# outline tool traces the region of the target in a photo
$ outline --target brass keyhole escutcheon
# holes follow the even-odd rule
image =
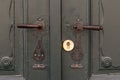
[[[74,42],[71,40],[65,40],[63,43],[63,49],[66,51],[72,51],[74,47]]]

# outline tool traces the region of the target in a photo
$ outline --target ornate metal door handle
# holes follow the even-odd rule
[[[36,22],[33,24],[23,24],[16,26],[19,28],[24,28],[29,29],[27,28],[31,29],[35,29],[36,30],[35,35],[37,39],[37,44],[33,53],[33,58],[35,62],[32,67],[34,70],[42,70],[46,68],[46,66],[43,62],[45,59],[45,51],[43,47],[42,40],[43,34],[45,30],[45,24],[43,19],[42,18],[38,18]]]
[[[86,26],[84,26],[82,21],[79,20],[81,19],[76,19],[78,20],[74,23],[73,28],[73,29],[75,36],[75,47],[73,53],[72,52],[71,57],[74,62],[71,66],[71,68],[75,69],[79,69],[83,68],[83,64],[82,66],[81,61],[82,60],[84,56],[81,44],[81,34],[83,30],[92,30],[96,31],[103,30],[103,27],[98,25]]]

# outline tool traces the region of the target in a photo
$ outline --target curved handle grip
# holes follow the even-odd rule
[[[103,27],[98,25],[93,25],[91,26],[83,26],[83,29],[88,30],[97,30],[95,31],[103,30]]]
[[[38,28],[42,29],[43,25],[33,24],[23,24],[16,26],[19,28]]]

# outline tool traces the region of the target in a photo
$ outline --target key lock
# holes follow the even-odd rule
[[[35,35],[37,39],[37,43],[33,53],[33,58],[35,62],[32,67],[33,69],[37,70],[41,70],[46,68],[46,66],[47,65],[43,64],[43,62],[45,58],[45,53],[42,42],[42,39],[44,35],[43,35],[45,31],[45,27],[46,27],[43,19],[42,18],[38,18],[38,20],[34,23],[36,24],[25,24],[19,25],[16,27],[21,28],[26,28],[35,29],[36,31],[35,30]]]
[[[75,43],[74,45],[73,41],[69,40],[65,40],[63,44],[63,47],[65,51],[72,51],[73,50],[72,54],[71,52],[71,57],[74,62],[70,67],[73,69],[79,69],[83,68],[83,64],[82,66],[81,61],[82,61],[84,56],[81,44],[81,36],[82,38],[81,33],[85,30],[92,30],[96,31],[103,30],[103,27],[98,25],[86,26],[84,26],[82,21],[80,19],[76,19],[78,20],[74,23],[73,27],[73,31],[75,35]],[[64,46],[65,44],[66,42],[66,47]]]

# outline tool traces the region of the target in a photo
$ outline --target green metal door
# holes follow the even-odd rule
[[[26,48],[27,46],[27,55],[28,63],[27,75],[27,79],[31,80],[35,79],[37,80],[41,79],[46,80],[74,80],[72,79],[81,80],[87,80],[88,78],[88,66],[89,42],[89,38],[88,31],[84,31],[81,33],[81,43],[83,44],[80,44],[83,50],[83,55],[84,53],[83,59],[81,62],[81,63],[83,66],[83,68],[79,69],[73,69],[70,67],[73,62],[75,61],[73,61],[71,56],[73,51],[68,52],[63,50],[62,46],[64,41],[68,39],[72,40],[75,45],[76,45],[74,32],[73,31],[73,26],[77,19],[79,19],[83,20],[84,24],[84,25],[88,25],[88,2],[87,0],[78,0],[74,1],[70,0],[71,1],[65,0],[50,0],[52,1],[44,0],[45,1],[41,0],[42,1],[34,0],[35,1],[29,0],[27,6],[28,4],[27,10],[28,8],[28,15],[27,13],[28,18],[28,22],[26,23],[33,23],[37,20],[36,19],[40,17],[43,18],[46,26],[45,35],[43,35],[43,45],[45,52],[45,58],[42,63],[46,65],[46,68],[42,70],[35,70],[31,67],[36,63],[35,60],[31,57],[33,57],[33,53],[37,43],[36,34],[35,35],[33,34],[37,31],[33,29],[26,29],[27,33],[26,37],[27,41]],[[79,54],[79,50],[77,53]]]
[[[4,46],[0,46],[1,48],[1,52],[0,56],[9,56],[9,53],[11,49],[12,48],[14,55],[13,63],[12,68],[4,68],[0,70],[0,74],[3,75],[0,78],[7,80],[9,79],[7,78],[14,80],[75,80],[88,80],[89,74],[89,69],[90,71],[88,60],[89,62],[89,57],[88,57],[90,53],[89,46],[90,48],[89,39],[89,33],[91,33],[87,30],[84,30],[77,33],[74,32],[74,24],[78,21],[76,20],[81,20],[84,24],[85,25],[89,25],[89,0],[73,0],[75,1],[69,0],[20,0],[14,1],[16,0],[5,1],[1,0],[1,8],[3,7],[6,9],[1,9],[0,16],[4,18],[0,18],[0,24],[3,26],[8,26],[6,27],[2,27],[1,32],[0,36],[2,36],[0,43],[1,44],[5,43],[5,45]],[[74,45],[73,50],[69,51],[65,51],[63,47],[63,44],[65,40],[70,40],[72,41]],[[76,45],[80,46],[81,50],[79,50],[74,53],[79,55],[74,57],[78,57],[78,62],[73,59],[74,52],[77,48]],[[9,40],[8,42],[10,36],[10,45],[12,42],[12,46],[8,46]],[[72,65],[74,63],[78,64],[77,68],[74,64],[72,68]],[[81,39],[75,37],[77,36],[81,37],[79,38]],[[5,29],[3,33],[2,29]],[[82,52],[82,57],[81,55]],[[79,42],[80,39],[80,43]]]
[[[120,12],[118,8],[120,1],[116,1],[110,0],[108,5],[108,1],[98,0],[0,0],[0,27],[1,25],[0,34],[0,80],[89,80],[91,74],[112,73],[116,73],[120,69],[119,62],[119,51],[120,53],[119,46],[119,16]],[[91,79],[95,80],[103,78],[104,75],[93,75]],[[98,30],[96,31],[89,31],[91,30]],[[105,76],[105,80],[107,79]]]
[[[81,39],[82,37],[81,42],[83,44],[80,44],[83,50],[83,55],[84,53],[83,59],[80,63],[84,66],[83,67],[82,69],[73,69],[69,66],[74,62],[71,57],[72,53],[72,51],[68,52],[64,51],[64,50],[62,47],[64,41],[68,39],[73,40],[73,43],[75,43],[75,36],[73,33],[73,26],[77,19],[82,19],[84,23],[84,25],[87,25],[88,23],[88,1],[86,0],[66,1],[68,0],[55,0],[47,1],[49,0],[40,1],[36,0],[36,1],[29,0],[27,3],[27,11],[29,12],[26,12],[28,17],[28,22],[26,23],[33,23],[37,20],[35,19],[40,17],[43,18],[46,26],[45,32],[43,33],[47,34],[43,36],[43,45],[45,52],[44,57],[45,55],[45,58],[42,63],[46,65],[46,68],[42,70],[35,70],[31,67],[35,64],[36,64],[35,60],[31,57],[33,57],[33,53],[37,43],[36,34],[35,35],[33,34],[37,31],[35,30],[29,29],[25,30],[27,31],[26,36],[27,42],[26,46],[27,50],[26,57],[28,59],[26,67],[27,65],[28,67],[26,68],[27,73],[26,75],[27,79],[31,80],[35,79],[37,80],[41,79],[48,80],[74,80],[72,79],[81,80],[87,80],[88,76],[88,66],[89,42],[89,38],[88,31],[84,31],[81,33],[79,34],[82,34]]]

